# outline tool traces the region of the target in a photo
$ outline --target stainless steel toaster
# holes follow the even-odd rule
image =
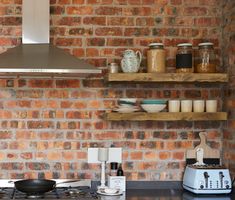
[[[194,193],[199,194],[217,194],[230,193],[232,189],[232,183],[231,178],[229,172],[229,170],[219,165],[187,165],[186,168],[183,179],[183,188]]]

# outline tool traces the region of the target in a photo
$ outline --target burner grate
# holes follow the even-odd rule
[[[77,187],[60,187],[50,192],[46,193],[42,195],[37,194],[29,195],[26,194],[17,190],[14,188],[2,188],[0,191],[0,199],[46,199],[50,200],[57,199],[74,199],[85,200],[100,199],[100,197],[88,187],[86,186],[81,186]]]

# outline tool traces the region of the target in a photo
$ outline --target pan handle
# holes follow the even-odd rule
[[[63,182],[56,183],[56,185],[61,184],[67,183],[71,183],[80,181],[80,179],[76,179],[74,180],[62,181]]]
[[[13,181],[9,180],[8,183],[15,183],[15,181]]]

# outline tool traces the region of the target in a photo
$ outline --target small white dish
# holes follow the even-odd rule
[[[166,104],[141,104],[141,106],[146,112],[150,113],[154,113],[162,111],[166,106]]]
[[[134,108],[122,107],[120,108],[116,108],[112,110],[120,113],[131,113],[139,110],[139,108]]]
[[[97,190],[97,194],[99,194],[109,196],[116,196],[124,194],[123,193],[123,191],[118,189],[106,188],[105,189],[101,189]]]
[[[129,103],[136,103],[137,99],[138,98],[120,98],[119,101],[120,101],[124,103],[124,102]]]
[[[120,191],[114,188],[106,188],[105,187],[104,192],[110,194],[114,194]]]
[[[131,105],[121,104],[117,107],[120,108],[137,108],[137,106]]]

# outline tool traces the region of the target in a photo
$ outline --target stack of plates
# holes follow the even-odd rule
[[[119,103],[118,107],[112,110],[120,113],[129,113],[134,112],[139,110],[139,108],[140,107],[136,106],[136,101],[138,100],[134,98],[123,98],[119,99],[118,103]]]
[[[145,99],[147,100],[143,100],[141,106],[146,112],[153,113],[159,112],[163,110],[166,106],[167,101],[166,100],[150,99]]]

